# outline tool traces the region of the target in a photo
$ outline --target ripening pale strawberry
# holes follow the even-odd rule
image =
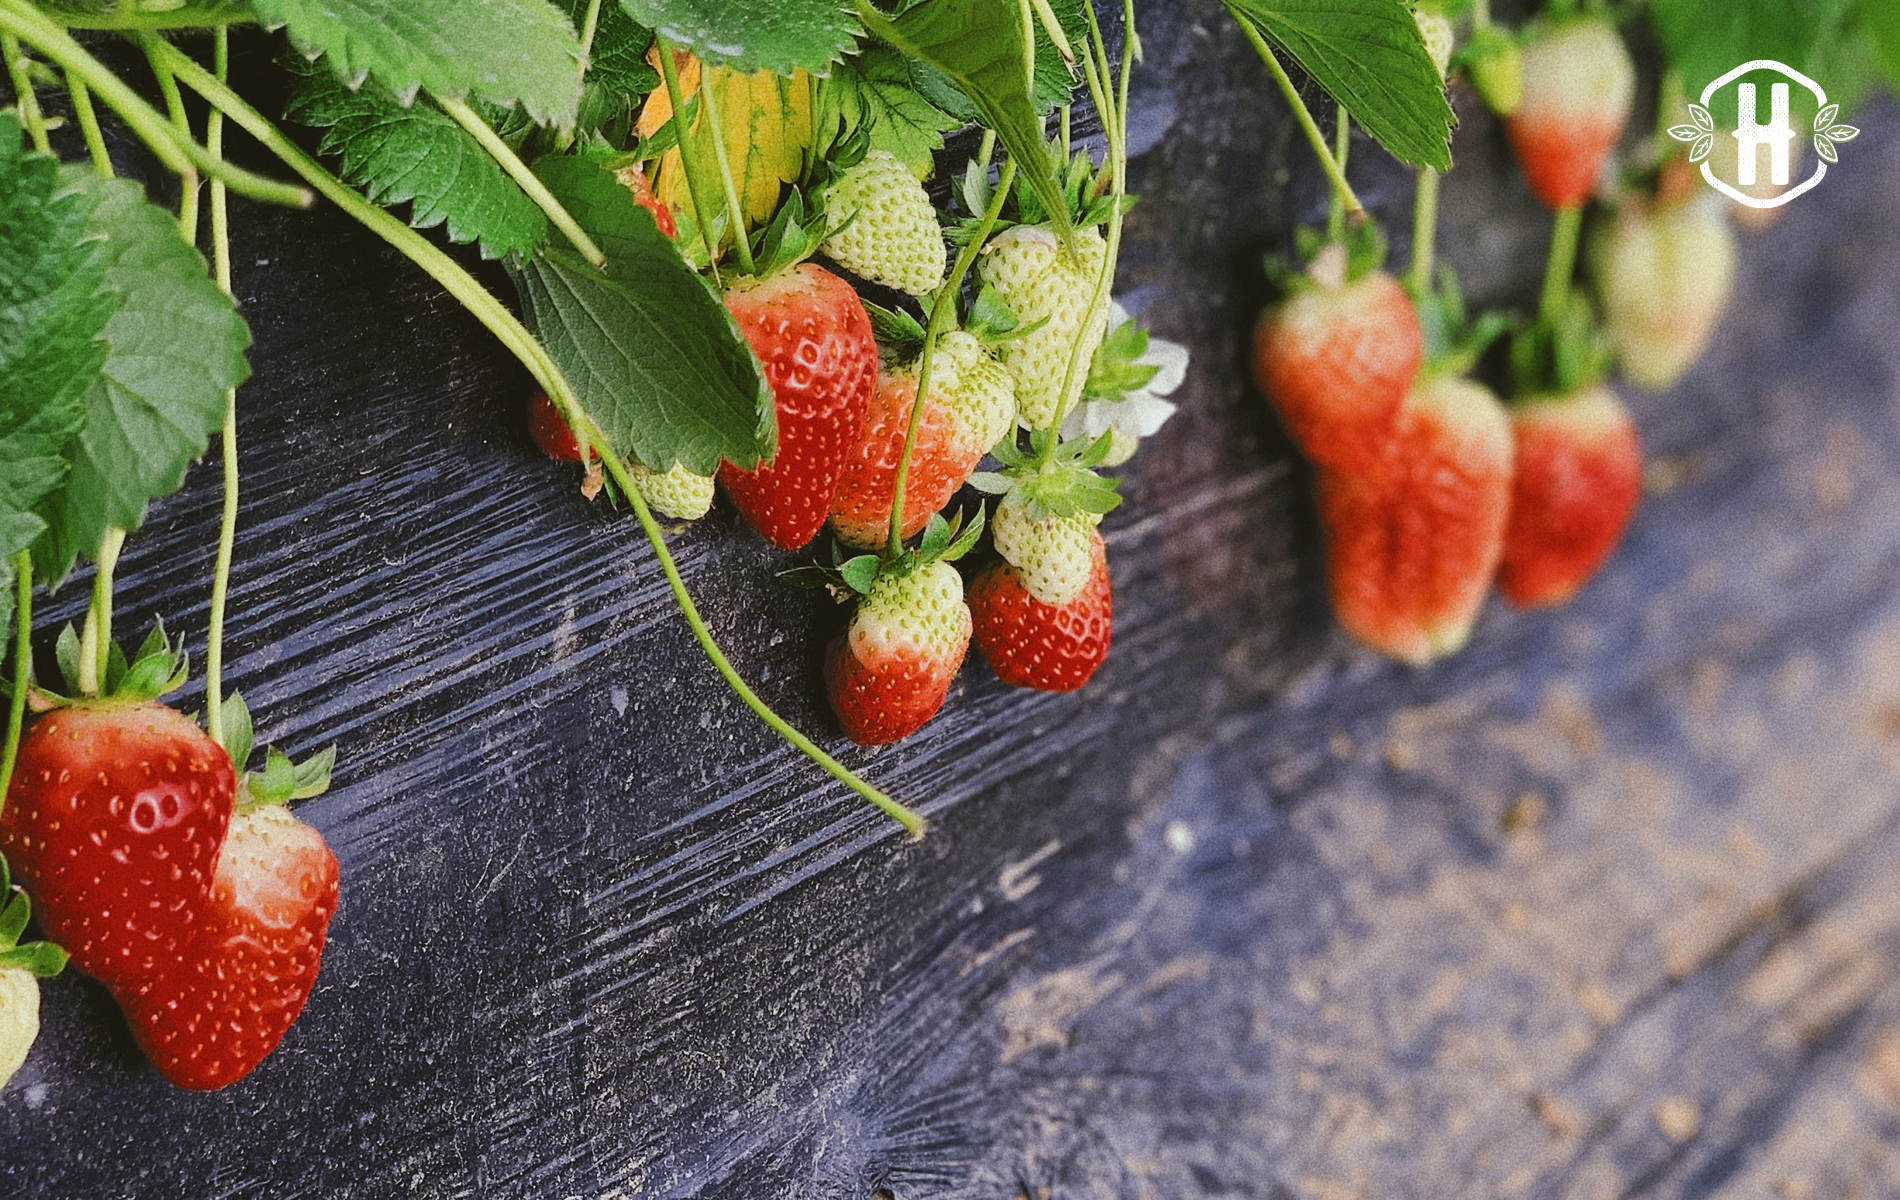
[[[1417,666],[1458,650],[1466,641],[1498,564],[1511,502],[1513,443],[1509,417],[1489,390],[1467,379],[1447,376],[1420,383],[1401,408],[1384,462],[1361,473],[1321,472],[1317,494],[1327,543],[1329,584],[1335,611],[1342,626],[1374,649]]]
[[[883,545],[888,536],[897,470],[916,397],[915,366],[882,371],[855,446],[848,456],[830,506],[830,521],[840,540],[852,547],[869,548]],[[949,398],[958,387],[953,366],[940,361],[932,365],[932,381],[906,478],[903,535],[906,539],[922,531],[932,515],[940,511],[971,476],[986,449]]]
[[[27,970],[16,968],[0,968],[0,1088],[4,1086],[21,1067],[37,1037],[40,1026],[40,1002],[39,978]]]
[[[1039,521],[1031,519],[1023,509],[999,503],[990,525],[993,545],[1000,556],[1016,569],[1023,584],[1034,598],[1047,605],[1061,606],[1078,596],[1090,581],[1096,549],[1101,540],[1096,530],[1101,515],[1086,512],[1067,517],[1051,516]]]
[[[676,520],[696,520],[706,515],[713,501],[715,490],[715,477],[697,474],[678,464],[666,472],[656,472],[634,463],[629,463],[629,472],[643,499],[657,513]]]
[[[1522,44],[1522,93],[1520,103],[1508,122],[1508,131],[1521,167],[1533,191],[1544,204],[1556,210],[1580,205],[1590,197],[1606,160],[1628,122],[1634,95],[1635,74],[1632,60],[1614,26],[1604,20],[1586,19],[1551,26],[1536,32]]]
[[[1427,52],[1437,70],[1441,82],[1446,79],[1451,57],[1455,47],[1455,36],[1452,24],[1443,14],[1421,9],[1414,11],[1415,22],[1425,43]]]
[[[1592,238],[1589,259],[1604,320],[1618,363],[1630,380],[1647,388],[1665,388],[1677,381],[1702,354],[1727,303],[1736,272],[1736,237],[1719,204],[1694,201],[1659,210],[1642,202],[1630,202]]]
[[[617,179],[631,191],[636,204],[648,210],[653,216],[660,232],[670,239],[677,237],[677,225],[673,214],[652,190],[643,167],[637,164],[620,169],[616,174]]]
[[[1639,436],[1626,408],[1610,389],[1597,385],[1565,397],[1544,397],[1514,406],[1511,412],[1516,461],[1511,512],[1498,573],[1498,586],[1508,600],[1522,608],[1566,602],[1591,578],[1619,543],[1637,507],[1641,484],[1642,458]]]
[[[903,574],[880,576],[861,600],[844,634],[832,641],[826,654],[825,675],[830,701],[847,735],[861,745],[877,745],[896,741],[913,733],[939,711],[967,651],[972,629],[971,613],[964,601],[961,577],[950,563],[938,559]]]
[[[823,252],[855,275],[912,295],[924,295],[940,286],[946,269],[946,245],[936,212],[922,184],[896,156],[885,150],[870,150],[862,161],[844,171],[825,193],[825,225],[832,230],[821,245]]]
[[[937,343],[936,352],[939,360],[954,368],[957,382],[948,399],[972,431],[978,445],[986,451],[1013,432],[1017,425],[1017,408],[1014,379],[1005,367],[987,353],[975,337],[963,331],[953,331],[943,335]]]
[[[878,370],[878,353],[868,316],[855,291],[839,277],[808,262],[767,278],[742,281],[726,292],[725,302],[760,361],[775,399],[778,427],[776,455],[770,464],[748,472],[724,463],[719,474],[739,510],[758,533],[783,550],[807,545],[823,526],[847,460],[858,443]]]
[[[338,863],[320,834],[280,805],[262,805],[234,817],[220,854],[211,897],[200,923],[179,957],[155,974],[116,991],[138,1043],[161,1073],[178,1087],[211,1091],[241,1080],[273,1051],[303,1008],[316,979],[330,921],[339,905]]]
[[[1080,585],[1059,603],[1039,598],[1025,571],[1007,561],[986,567],[971,586],[969,597],[975,641],[999,678],[1013,686],[1056,692],[1071,691],[1083,686],[1108,655],[1112,636],[1112,598],[1103,540],[1089,522],[1081,523],[1087,534],[1087,567]]]
[[[1413,302],[1394,277],[1377,270],[1346,283],[1343,247],[1324,250],[1309,273],[1313,286],[1300,288],[1283,303],[1262,313],[1255,330],[1252,355],[1255,377],[1297,446],[1320,468],[1336,471],[1360,471],[1381,457],[1396,415],[1418,372],[1423,356],[1423,333]]]
[[[1055,233],[1045,226],[1015,226],[993,237],[980,254],[977,266],[983,282],[992,285],[1023,325],[1041,325],[1024,336],[1000,344],[996,355],[1014,377],[1019,415],[1032,429],[1048,428],[1055,423],[1059,410],[1074,405],[1086,382],[1089,364],[1107,329],[1107,305],[1090,309],[1106,259],[1106,245],[1095,228],[1076,231],[1074,254],[1062,248]],[[1075,371],[1069,376],[1070,362],[1080,343]],[[1066,376],[1070,381],[1065,398],[1063,384]]]
[[[1499,116],[1511,117],[1523,101],[1523,65],[1521,49],[1513,37],[1494,25],[1485,25],[1474,29],[1463,59],[1465,71],[1473,87],[1489,108]]]

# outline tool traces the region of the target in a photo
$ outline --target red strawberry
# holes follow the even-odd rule
[[[1614,26],[1602,20],[1579,20],[1540,30],[1522,45],[1522,93],[1520,103],[1507,122],[1510,138],[1530,187],[1544,204],[1556,210],[1580,205],[1589,198],[1609,152],[1621,136],[1630,114],[1634,94],[1635,68]]]
[[[967,651],[973,623],[957,570],[946,561],[937,560],[905,572],[880,575],[862,599],[845,633],[831,642],[826,655],[825,676],[832,705],[848,737],[862,745],[886,744],[911,735],[938,712]]]
[[[847,460],[858,441],[877,375],[878,353],[868,317],[855,292],[842,279],[808,262],[766,279],[744,281],[726,292],[725,302],[760,361],[775,398],[778,424],[777,452],[771,464],[749,472],[724,464],[719,473],[739,510],[760,534],[779,548],[794,549],[809,543],[823,525]]]
[[[229,756],[191,720],[160,704],[103,701],[62,707],[40,718],[23,739],[0,825],[0,847],[30,894],[46,937],[69,950],[73,965],[110,986],[126,986],[149,977],[177,959],[206,906],[218,849],[230,821],[236,779]]]
[[[1511,415],[1517,461],[1509,523],[1497,579],[1500,589],[1511,603],[1524,607],[1565,603],[1595,572],[1619,542],[1632,517],[1638,501],[1642,471],[1640,439],[1627,410],[1613,392],[1599,384],[1566,397],[1544,397],[1512,408]]]
[[[1334,260],[1331,247],[1315,260],[1312,276],[1317,286],[1300,290],[1277,307],[1264,311],[1256,327],[1253,346],[1254,375],[1298,446],[1318,467],[1348,472],[1364,468],[1379,457],[1396,414],[1419,369],[1423,354],[1423,332],[1411,299],[1393,277],[1377,270],[1349,283],[1345,281],[1343,248]]]
[[[670,239],[677,237],[677,225],[673,214],[652,191],[643,167],[638,164],[620,169],[616,178],[632,192],[635,203],[652,213],[659,231]]]
[[[545,393],[538,393],[530,403],[529,425],[532,437],[543,453],[556,460],[578,462],[580,458],[579,445],[573,433],[552,401]]]
[[[1093,531],[1092,567],[1081,592],[1061,605],[1047,604],[1032,594],[1018,568],[1002,561],[982,571],[971,587],[969,598],[977,644],[999,678],[1014,686],[1054,692],[1072,691],[1083,686],[1108,655],[1112,633],[1112,598],[1103,540]]]
[[[168,969],[118,993],[138,1042],[161,1073],[176,1086],[211,1091],[242,1079],[272,1052],[302,1009],[316,979],[329,923],[338,905],[338,863],[321,836],[280,805],[263,805],[234,817],[220,855],[210,900],[194,936]]]
[[[1418,666],[1463,646],[1499,561],[1511,498],[1513,449],[1509,419],[1495,397],[1484,387],[1459,377],[1440,377],[1416,387],[1401,410],[1384,463],[1361,474],[1321,473],[1317,494],[1328,543],[1328,569],[1334,608],[1342,626],[1381,652]]]
[[[916,374],[908,368],[881,372],[857,444],[848,459],[830,507],[830,519],[841,540],[852,547],[867,548],[882,545],[888,534],[897,470],[916,397]],[[946,371],[933,366],[933,378],[906,479],[903,538],[914,536],[944,507],[973,472],[985,452],[974,431],[946,398],[955,381],[941,378]]]

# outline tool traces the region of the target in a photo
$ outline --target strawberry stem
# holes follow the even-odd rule
[[[1340,170],[1322,134],[1295,87],[1269,45],[1249,20],[1230,6],[1230,12],[1269,70],[1286,99],[1321,165],[1336,196],[1345,204],[1347,212],[1356,216],[1363,215],[1364,207]]]
[[[193,138],[189,120],[174,76],[153,54],[151,47],[158,39],[157,35],[148,32],[137,35],[137,39],[147,56],[171,121],[183,139],[188,141]],[[179,226],[181,234],[188,244],[196,245],[199,208],[200,176],[195,167],[180,173]]]
[[[210,606],[206,676],[207,698],[207,730],[212,740],[223,746],[223,637],[238,513],[240,480],[237,432],[236,388],[226,392],[226,410],[221,432],[224,495]],[[214,276],[219,286],[229,295],[232,283],[227,192],[223,182],[213,179],[210,185],[210,215]],[[207,119],[206,146],[214,156],[222,156],[224,113],[213,106]],[[221,83],[228,75],[228,30],[219,26],[214,35],[214,74]],[[245,764],[233,764],[241,771]]]
[[[728,218],[734,233],[734,248],[742,273],[750,276],[756,270],[745,226],[744,214],[729,160],[724,127],[719,118],[716,106],[714,81],[711,76],[712,68],[702,63],[700,94],[706,125],[710,131],[715,159],[722,185]]]
[[[453,259],[405,223],[348,188],[231,89],[169,45],[162,52],[179,79],[238,124],[320,193],[432,276],[521,361],[561,411],[571,428],[586,429],[586,414],[568,381],[546,349],[505,306]],[[903,825],[915,839],[925,829],[923,818],[856,776],[784,721],[745,685],[708,631],[624,462],[609,447],[599,446],[598,454],[632,505],[668,579],[675,598],[710,661],[739,696],[768,725],[840,781]]]
[[[82,636],[79,664],[79,690],[86,696],[99,696],[109,676],[110,652],[112,647],[113,595],[113,578],[117,560],[126,536],[124,529],[109,526],[103,534],[97,553],[97,564],[91,601]]]
[[[1579,242],[1582,219],[1582,204],[1577,204],[1558,209],[1554,218],[1553,232],[1539,306],[1539,319],[1546,322],[1555,320],[1571,285]]]
[[[1415,296],[1422,296],[1430,290],[1435,254],[1435,238],[1441,175],[1434,168],[1425,167],[1420,169],[1415,195],[1412,249],[1408,281]]]
[[[16,97],[21,116],[35,149],[42,154],[52,154],[46,125],[27,67],[27,61],[18,37],[10,32],[0,29],[0,56],[4,56],[8,76]]]
[[[716,245],[707,217],[713,210],[701,194],[699,172],[694,161],[695,152],[691,147],[691,139],[684,121],[684,101],[671,41],[656,32],[655,45],[670,103],[677,134],[676,147],[694,219],[698,227],[700,240],[705,247],[715,287],[721,287]],[[699,91],[702,96],[709,91],[703,63]]]
[[[64,72],[69,94],[91,159],[97,172],[104,178],[112,178],[113,168],[92,101],[90,91],[78,77],[69,70]]]
[[[1350,146],[1351,117],[1343,104],[1336,104],[1336,114],[1333,159],[1341,177],[1345,177]],[[1328,210],[1328,240],[1338,241],[1343,238],[1345,230],[1345,208],[1343,200],[1337,190],[1329,193]]]
[[[606,263],[606,256],[575,219],[504,141],[465,103],[435,94],[436,103],[481,145],[593,267],[603,269]]]
[[[14,567],[16,577],[14,663],[5,745],[0,755],[0,809],[4,809],[21,739],[31,671],[31,617],[33,566],[30,550],[22,550],[15,556]]]
[[[908,475],[925,408],[933,363],[934,349],[948,319],[954,312],[962,282],[994,225],[1013,183],[1016,162],[1007,158],[999,171],[999,178],[979,227],[961,250],[933,299],[922,349],[918,360],[917,385],[905,438],[894,479],[890,525],[884,556],[888,562],[901,552],[903,543],[902,529]]]

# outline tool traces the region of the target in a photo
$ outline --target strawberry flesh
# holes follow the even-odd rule
[[[1499,588],[1511,603],[1524,607],[1564,603],[1590,579],[1619,543],[1637,507],[1642,475],[1640,439],[1626,409],[1610,390],[1596,386],[1570,397],[1541,400],[1515,408],[1511,415],[1516,451],[1516,472],[1510,518],[1498,575]]]
[[[984,570],[973,583],[969,596],[976,642],[997,676],[1013,686],[1053,692],[1073,691],[1083,686],[1106,658],[1112,637],[1112,597],[1102,538],[1094,536],[1093,564],[1087,583],[1079,594],[1063,605],[1047,605],[1030,594],[1016,568],[1000,562]]]

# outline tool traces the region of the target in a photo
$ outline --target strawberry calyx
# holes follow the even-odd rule
[[[223,711],[222,743],[234,766],[241,772],[233,812],[240,814],[271,805],[281,805],[314,797],[328,790],[336,757],[336,748],[331,746],[297,763],[274,746],[266,747],[264,767],[249,772],[244,769],[254,749],[254,725],[247,706],[240,693],[233,691],[226,699]]]
[[[108,648],[107,668],[101,691],[88,695],[81,686],[81,638],[70,622],[62,631],[56,642],[56,660],[67,692],[61,693],[38,684],[29,677],[28,706],[37,713],[70,706],[152,702],[184,685],[188,677],[189,660],[182,635],[174,641],[166,633],[160,618],[130,660],[116,640]]]
[[[1613,352],[1588,299],[1580,291],[1570,291],[1551,318],[1540,317],[1513,333],[1509,347],[1511,398],[1514,403],[1545,395],[1566,395],[1601,382],[1608,376]]]
[[[1469,374],[1495,341],[1510,331],[1511,319],[1504,314],[1490,309],[1474,315],[1469,313],[1456,272],[1449,263],[1440,263],[1436,287],[1421,292],[1406,284],[1418,316],[1423,337],[1424,355],[1421,376],[1427,379],[1440,376]]]
[[[915,546],[888,557],[873,553],[848,554],[842,544],[833,540],[830,565],[812,564],[781,572],[780,579],[794,586],[826,589],[840,603],[868,594],[880,579],[903,578],[939,561],[953,562],[967,555],[976,545],[985,527],[985,510],[979,505],[966,523],[962,510],[947,521],[941,513],[933,514]]]
[[[963,214],[945,229],[949,242],[960,250],[985,231],[991,237],[1013,226],[1050,224],[1055,220],[1036,192],[1028,169],[1018,173],[1000,213],[992,223],[983,219],[995,196],[987,165],[972,159],[951,191]],[[1070,158],[1059,138],[1044,143],[1051,175],[1058,181],[1066,212],[1074,231],[1107,224],[1116,213],[1117,203],[1112,193],[1113,175],[1111,163],[1096,164],[1085,151],[1078,151]],[[1123,195],[1119,210],[1126,214],[1138,200],[1135,195]]]
[[[1372,220],[1348,220],[1341,236],[1333,238],[1320,228],[1303,226],[1296,230],[1292,258],[1274,252],[1263,259],[1263,267],[1268,279],[1288,297],[1303,291],[1317,289],[1338,290],[1384,267],[1388,246],[1382,231]]]
[[[1030,449],[1026,452],[1007,438],[991,450],[1003,465],[1000,471],[974,473],[968,484],[986,494],[1000,496],[1002,506],[1023,510],[1031,520],[1039,521],[1054,517],[1072,517],[1082,513],[1105,514],[1121,504],[1117,480],[1101,476],[1093,469],[1101,465],[1113,447],[1112,431],[1091,439],[1068,439],[1058,442],[1049,454],[1051,440],[1059,437],[1055,430],[1034,430],[1030,435]]]
[[[69,956],[63,948],[49,941],[40,940],[22,944],[19,940],[31,917],[31,903],[25,891],[13,883],[5,855],[0,855],[0,920],[0,970],[11,969],[23,970],[37,977],[48,978],[58,975],[66,965]]]
[[[765,279],[786,271],[816,254],[822,242],[850,222],[851,217],[838,227],[827,227],[823,207],[808,205],[801,190],[794,186],[768,226],[751,234],[755,270],[751,278]]]

